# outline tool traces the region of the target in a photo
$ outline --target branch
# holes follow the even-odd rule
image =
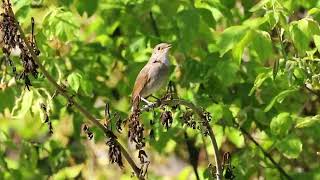
[[[262,146],[252,137],[250,133],[249,133],[242,127],[236,122],[234,120],[235,125],[240,128],[241,132],[247,136],[257,147],[261,150],[265,157],[267,157],[278,170],[279,172],[289,180],[293,180],[292,179],[285,171],[272,157],[266,150],[264,150]]]
[[[151,10],[149,13],[149,15],[151,19],[152,26],[156,35],[156,36],[160,37],[159,29],[158,28],[155,20],[153,14]]]
[[[198,115],[200,119],[202,119],[209,132],[209,136],[211,140],[213,146],[214,152],[216,171],[217,169],[216,176],[217,180],[220,180],[222,176],[221,160],[219,156],[219,152],[217,143],[215,137],[215,136],[207,120],[203,120],[204,119],[203,114],[203,110],[192,103],[188,101],[180,99],[172,99],[170,100],[160,100],[156,102],[141,108],[140,112],[152,110],[151,109],[159,107],[163,105],[171,106],[182,105],[187,107],[191,109]]]
[[[67,92],[59,85],[57,83],[54,79],[40,62],[40,61],[34,52],[26,38],[26,37],[21,27],[16,19],[17,18],[14,18],[18,27],[19,32],[22,39],[26,45],[28,50],[31,55],[33,59],[37,64],[44,75],[53,86],[58,90],[60,94],[66,98],[68,100],[71,98]],[[73,104],[75,107],[77,109],[87,118],[94,124],[104,132],[107,137],[115,137],[115,136],[112,131],[109,130],[100,123],[95,117],[76,101],[73,101]],[[115,141],[119,146],[123,155],[130,165],[139,179],[143,179],[145,178],[140,176],[140,170],[135,163],[123,146],[116,140]],[[11,17],[15,17],[14,13],[11,6],[9,6],[9,13],[13,16]]]
[[[304,88],[306,89],[311,93],[315,95],[319,98],[320,97],[320,93],[319,92],[312,89],[307,86],[307,84],[304,84]]]

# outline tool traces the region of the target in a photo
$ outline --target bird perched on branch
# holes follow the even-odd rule
[[[132,93],[132,110],[134,111],[139,108],[140,99],[148,104],[152,104],[145,99],[153,93],[157,91],[164,86],[168,78],[169,74],[169,60],[168,55],[170,47],[171,49],[171,44],[165,43],[161,43],[156,45],[148,62],[142,69],[139,73],[136,79]]]

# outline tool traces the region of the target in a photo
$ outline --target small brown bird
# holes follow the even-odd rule
[[[164,86],[166,81],[167,81],[169,74],[169,61],[168,54],[170,47],[171,49],[171,44],[165,43],[161,43],[157,45],[156,45],[148,62],[139,73],[136,79],[132,93],[132,109],[133,111],[137,109],[139,105],[140,99],[148,104],[151,104],[145,98],[157,91]]]

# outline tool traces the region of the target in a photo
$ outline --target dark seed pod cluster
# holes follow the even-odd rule
[[[182,117],[179,118],[181,118],[183,123],[187,125],[187,126],[192,128],[195,129],[196,129],[196,123],[194,119],[194,113],[192,111],[188,110],[187,111],[183,113]]]
[[[10,55],[12,49],[13,49],[17,46],[19,41],[20,41],[18,34],[18,27],[16,23],[15,18],[10,15],[9,10],[11,4],[3,0],[2,3],[3,13],[1,13],[1,20],[0,24],[1,34],[2,37],[0,41],[1,41],[2,48],[4,53]]]
[[[105,119],[110,119],[111,118],[110,107],[109,103],[106,103],[105,108]]]
[[[136,149],[142,149],[145,145],[145,139],[143,134],[144,130],[144,125],[139,122],[139,118],[140,112],[137,111],[133,113],[132,114],[129,119],[129,130],[128,135],[130,142],[134,142],[136,145]]]
[[[145,151],[143,150],[139,150],[138,158],[139,158],[141,164],[145,163],[147,160],[146,160],[148,157]]]
[[[151,162],[147,159],[148,157],[145,151],[143,150],[139,150],[138,158],[139,158],[141,166],[140,171],[140,177],[145,177],[146,174],[148,170],[148,167],[150,163]]]
[[[174,83],[175,82],[170,81],[167,87],[166,96],[165,94],[165,99],[171,100],[175,98],[178,98],[178,95],[176,87]],[[179,106],[178,104],[172,107],[174,110],[178,108]]]
[[[203,111],[203,115],[202,115],[205,121],[206,120],[208,122],[210,122],[212,119],[212,117],[210,113],[206,111]]]
[[[0,44],[5,55],[8,60],[11,53],[14,49],[20,49],[20,58],[23,68],[24,68],[20,75],[17,76],[18,79],[23,79],[26,87],[30,91],[31,82],[29,78],[30,74],[37,78],[38,74],[38,67],[27,47],[26,42],[24,42],[19,33],[19,25],[15,19],[12,15],[11,11],[11,5],[8,1],[3,0],[2,9],[3,7],[3,12],[0,16]],[[32,33],[30,42],[29,42],[35,53],[37,55],[41,54],[37,47],[34,36],[34,21],[32,17]],[[9,60],[9,64],[13,69],[14,74],[16,69],[11,60]]]
[[[7,54],[4,55],[6,56],[4,56],[6,64],[7,64],[12,68],[12,72],[14,75],[14,77],[18,77],[17,76],[16,68],[13,62]]]
[[[117,114],[116,118],[117,116],[116,120],[117,118],[116,123],[116,129],[120,134],[122,130],[122,126],[121,128],[123,122],[120,116],[120,115]]]
[[[93,134],[90,130],[88,126],[85,124],[83,127],[83,131],[86,133],[89,140],[92,140],[93,136]]]
[[[110,137],[112,138],[109,138],[109,140],[107,140],[106,144],[109,148],[109,150],[108,154],[110,163],[113,163],[111,164],[117,163],[119,167],[123,167],[122,157],[121,152],[120,146],[117,143],[115,138],[114,137]]]
[[[223,156],[222,169],[224,171],[224,175],[225,179],[231,180],[235,179],[235,174],[234,176],[233,169],[236,168],[232,166],[231,161],[231,154],[229,152],[225,152]]]
[[[165,111],[163,112],[162,112],[160,117],[162,125],[166,127],[167,130],[171,127],[173,120],[171,111]]]
[[[68,98],[67,109],[70,109],[73,105],[74,103],[74,99],[73,99],[75,96],[76,95],[72,95]]]
[[[199,128],[206,137],[209,133],[209,129],[210,127],[209,123],[212,119],[212,117],[210,113],[206,111],[202,110],[202,118],[200,122],[201,123],[201,127],[199,127]]]
[[[49,132],[51,134],[53,134],[53,128],[52,123],[49,118],[49,115],[48,114],[46,105],[43,103],[41,103],[40,106],[45,116],[44,124],[45,122],[48,126]]]
[[[111,114],[110,107],[109,103],[106,103],[105,108],[105,121],[104,125],[107,129],[112,130],[112,120],[115,120],[116,129],[120,134],[122,130],[122,127],[121,127],[124,122],[125,121],[122,121],[121,117],[117,112],[113,113],[113,115],[111,118]]]

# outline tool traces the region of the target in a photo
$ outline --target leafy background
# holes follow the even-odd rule
[[[77,100],[98,118],[104,119],[104,104],[109,101],[113,113],[117,112],[124,119],[128,116],[130,109],[130,94],[136,75],[147,61],[154,45],[161,42],[168,42],[174,44],[170,56],[172,64],[170,80],[176,84],[179,97],[193,102],[209,111],[213,116],[211,123],[218,142],[220,152],[231,152],[233,172],[237,179],[256,179],[260,177],[267,179],[280,179],[281,175],[257,147],[235,125],[234,121],[241,125],[276,161],[288,174],[296,179],[320,179],[319,157],[320,125],[319,107],[320,87],[320,30],[319,26],[320,14],[320,1],[316,0],[220,0],[83,0],[13,0],[13,7],[25,32],[30,32],[30,18],[35,17],[37,42],[41,52],[40,58],[48,71],[54,76],[57,82],[66,84]],[[0,116],[0,179],[48,179],[84,178],[89,179],[131,179],[132,171],[126,163],[123,169],[108,163],[107,147],[102,132],[93,127],[94,139],[89,141],[81,128],[86,119],[73,109],[67,107],[67,101],[62,97],[51,98],[55,90],[43,76],[32,80],[31,92],[24,87],[24,83],[15,79],[11,68],[3,63],[1,67]],[[208,178],[206,171],[208,165],[205,153],[209,154],[211,163],[213,163],[213,150],[208,138],[204,139],[199,131],[184,127],[180,120],[181,113],[178,109],[174,114],[173,126],[167,131],[159,121],[160,113],[144,113],[142,118],[147,138],[146,150],[152,163],[148,172],[149,179],[194,179],[195,177],[189,162],[187,148],[183,134],[186,132],[200,150],[198,170],[201,179]],[[47,103],[54,131],[53,135],[48,135],[48,127],[43,123],[44,115],[38,104]],[[138,153],[128,144],[126,132],[118,135],[121,141],[134,156]],[[155,132],[155,139],[149,138],[147,134],[152,128]],[[18,62],[18,58],[13,58],[19,72],[22,68]],[[153,118],[156,125],[149,125]],[[161,91],[157,96],[161,96],[165,91]]]

